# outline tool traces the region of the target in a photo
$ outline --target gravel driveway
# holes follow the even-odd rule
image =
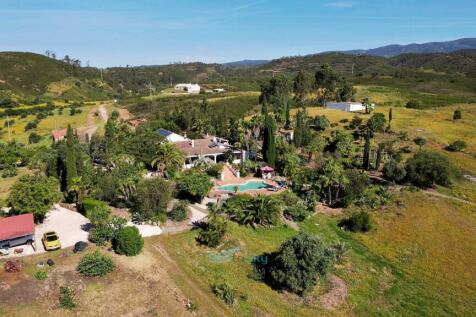
[[[45,252],[41,239],[44,233],[48,231],[55,231],[58,235],[61,242],[62,248],[72,247],[77,241],[88,241],[88,230],[91,225],[88,219],[78,212],[64,208],[57,204],[47,213],[44,222],[35,226],[36,252],[28,245],[19,246],[11,249],[19,248],[23,248],[23,253],[14,255],[13,249],[7,257],[14,257],[31,255]],[[159,235],[162,233],[162,229],[158,226],[148,225],[135,225],[128,221],[127,225],[137,227],[143,237]]]

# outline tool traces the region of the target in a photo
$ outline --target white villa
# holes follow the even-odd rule
[[[240,163],[242,158],[245,159],[246,155],[246,151],[235,150],[229,143],[228,140],[212,136],[209,136],[205,138],[176,142],[174,142],[175,146],[185,155],[185,161],[184,168],[192,168],[196,162],[201,159],[204,159],[212,163],[226,162],[225,152],[226,153],[230,151],[233,156],[233,163],[236,164]]]
[[[240,163],[242,158],[246,160],[246,151],[237,150],[232,147],[226,139],[208,135],[204,138],[196,139],[190,139],[165,129],[159,128],[156,132],[165,138],[165,140],[175,145],[179,151],[183,153],[185,157],[185,161],[184,168],[192,168],[196,162],[201,159],[204,159],[211,163],[217,163],[226,161],[225,153],[230,152],[233,156],[233,163],[236,164]]]
[[[196,84],[186,83],[180,83],[175,85],[174,90],[178,92],[185,92],[191,94],[196,94],[200,93],[200,89],[201,89],[200,85]]]
[[[327,102],[326,104],[326,108],[328,109],[332,109],[346,111],[348,112],[365,111],[365,106],[360,102]],[[372,103],[372,107],[374,106]]]

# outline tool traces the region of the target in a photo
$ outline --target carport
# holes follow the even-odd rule
[[[23,214],[0,219],[0,248],[5,249],[11,248],[19,246],[26,244],[30,244],[36,250],[35,239],[35,226],[34,221],[33,214]]]

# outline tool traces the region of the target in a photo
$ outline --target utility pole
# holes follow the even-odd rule
[[[354,72],[354,69],[355,63],[353,63],[352,66],[352,72],[351,70],[353,76]]]
[[[152,87],[150,79],[149,82],[149,86],[150,94],[150,98],[152,95]]]
[[[101,67],[100,72],[101,81],[103,81],[103,74],[102,69]]]

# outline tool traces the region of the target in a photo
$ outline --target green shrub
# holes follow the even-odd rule
[[[208,223],[204,223],[202,228],[200,230],[197,239],[198,242],[206,245],[213,248],[218,246],[222,241],[226,233],[227,227],[227,223],[224,217],[216,216],[209,219]]]
[[[240,194],[234,196],[226,201],[226,202],[223,206],[223,210],[229,215],[230,219],[240,224],[254,226],[258,225],[265,226],[273,226],[279,224],[281,211],[280,202],[279,197],[277,198],[271,196],[259,195],[255,197],[245,194]]]
[[[453,116],[453,120],[458,120],[462,119],[462,114],[460,109],[458,109],[454,111]]]
[[[206,173],[210,176],[215,178],[219,178],[223,169],[223,163],[218,163],[220,164],[213,164],[208,167],[206,171]]]
[[[411,100],[406,103],[406,108],[417,109],[422,109],[429,108],[425,105],[424,105],[420,102],[416,100]]]
[[[361,211],[363,212],[358,212],[354,213],[348,218],[341,221],[340,221],[339,225],[344,228],[353,232],[368,232],[372,227],[372,223],[369,215],[367,212]]]
[[[90,229],[88,237],[89,241],[90,241],[100,246],[104,245],[114,237],[114,228],[108,225],[100,225],[94,227]]]
[[[317,278],[326,274],[332,267],[335,260],[334,250],[326,245],[319,237],[313,236],[302,232],[290,238],[283,243],[276,252],[269,254],[265,254],[260,257],[267,260],[263,261],[255,261],[255,267],[262,279],[274,288],[285,290],[301,295],[313,289],[317,282]]]
[[[119,230],[118,231],[113,240],[113,247],[116,253],[123,255],[130,256],[134,256],[140,253],[144,245],[144,241],[137,228],[138,227],[129,226],[128,227],[124,227]]]
[[[38,134],[33,132],[29,134],[28,140],[29,144],[34,144],[38,143],[41,139],[42,137]]]
[[[63,309],[67,309],[70,310],[76,307],[76,303],[74,301],[74,293],[71,288],[67,287],[60,287],[60,292],[59,299],[60,305]]]
[[[101,277],[106,275],[111,272],[115,269],[115,265],[111,257],[102,254],[98,251],[94,252],[84,256],[80,261],[77,267],[77,271],[83,275],[91,277]]]
[[[448,186],[451,182],[452,170],[452,166],[449,160],[444,156],[436,152],[422,151],[415,154],[412,158],[407,161],[406,165],[407,179],[414,185],[423,188],[428,188],[436,184],[443,186]]]
[[[398,183],[403,182],[406,176],[406,171],[404,166],[400,164],[398,164],[395,160],[391,160],[384,165],[383,170],[383,174],[385,178],[391,181]]]
[[[180,176],[177,182],[177,188],[180,193],[191,199],[195,201],[201,201],[209,191],[214,184],[210,181],[210,176],[198,170],[192,169],[185,172]]]
[[[4,178],[8,178],[13,177],[17,175],[17,168],[13,165],[7,165],[2,171],[1,177]]]
[[[80,210],[85,214],[87,214],[88,211],[92,210],[96,207],[107,207],[107,203],[103,201],[90,198],[85,198],[87,199],[83,199],[80,206]]]
[[[448,145],[446,148],[448,151],[457,152],[463,151],[467,146],[466,142],[465,142],[461,140],[457,140]]]
[[[35,272],[34,276],[37,280],[41,281],[46,279],[47,277],[47,272],[43,270]]]
[[[425,145],[427,142],[427,140],[425,138],[421,137],[417,137],[413,140],[415,144],[421,147]]]
[[[300,204],[295,204],[297,205],[289,206],[286,210],[285,208],[284,214],[289,217],[294,221],[299,222],[303,221],[310,215],[311,215],[312,211],[308,209],[306,205]]]
[[[236,297],[235,292],[232,288],[228,283],[224,283],[222,284],[217,284],[212,287],[212,289],[213,293],[225,303],[230,306],[236,303]]]
[[[33,120],[33,121],[28,122],[26,125],[24,130],[27,131],[32,129],[36,129],[38,124],[38,121],[37,120]]]
[[[171,210],[169,214],[169,218],[173,220],[178,222],[183,221],[187,219],[189,214],[188,202],[184,201],[178,201],[180,202],[176,203],[172,210]]]
[[[356,202],[357,205],[364,206],[368,206],[374,209],[379,208],[388,204],[392,199],[392,195],[388,188],[384,186],[378,185],[369,185],[364,191],[361,196]]]

